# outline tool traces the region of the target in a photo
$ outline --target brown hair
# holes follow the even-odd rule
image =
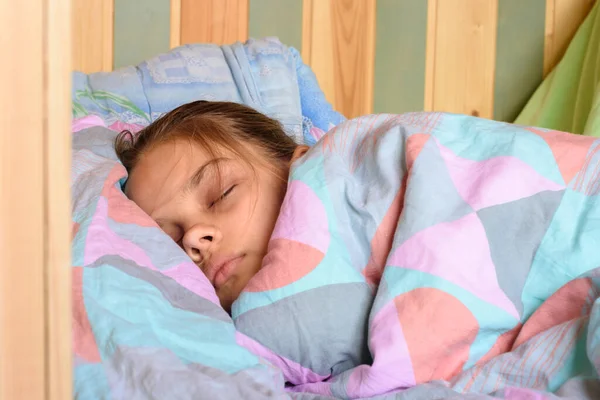
[[[219,102],[195,101],[181,106],[167,113],[134,135],[129,131],[120,132],[115,141],[115,152],[129,173],[134,168],[142,155],[155,145],[176,139],[185,139],[197,143],[214,156],[215,149],[218,145],[232,152],[241,159],[251,165],[256,162],[263,162],[265,166],[276,170],[281,165],[291,159],[297,146],[293,139],[286,134],[279,122],[247,106],[231,102]],[[248,155],[248,145],[261,151],[267,157],[263,160]]]

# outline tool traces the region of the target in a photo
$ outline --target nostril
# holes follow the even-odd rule
[[[204,241],[212,242],[213,240],[213,236],[205,236],[201,239]]]
[[[190,253],[188,253],[193,262],[200,266],[205,260],[206,255],[199,249],[194,247],[190,249]]]

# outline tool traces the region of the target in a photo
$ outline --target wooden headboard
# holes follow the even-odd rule
[[[594,0],[485,0],[325,0],[170,0],[170,10],[152,11],[152,1],[140,0],[139,8],[148,7],[148,13],[168,11],[170,15],[156,15],[154,21],[164,20],[166,38],[157,38],[166,48],[154,46],[156,54],[182,44],[196,42],[229,43],[253,36],[278,35],[284,43],[298,47],[306,63],[312,67],[329,101],[348,118],[373,112],[399,112],[426,110],[457,112],[508,121],[513,120],[546,74],[556,65],[576,30],[593,5]],[[87,72],[113,69],[115,45],[123,42],[115,34],[115,21],[119,21],[119,5],[126,0],[75,0],[75,20],[74,60],[76,68]],[[155,28],[139,26],[138,30]],[[147,57],[154,56],[149,49]],[[130,17],[126,24],[134,23]]]

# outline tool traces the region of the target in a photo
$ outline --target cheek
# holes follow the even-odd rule
[[[280,181],[275,182],[267,180],[262,183],[258,190],[254,190],[251,195],[246,198],[245,205],[247,212],[247,217],[253,224],[258,222],[258,226],[262,226],[267,227],[274,224],[279,214],[285,191]]]
[[[270,236],[279,215],[284,196],[284,190],[279,191],[271,189],[268,193],[266,192],[259,201],[260,208],[257,207],[257,212],[261,215],[257,215],[265,229],[269,231],[268,234]]]
[[[284,190],[275,190],[275,182],[264,183],[264,186],[259,190],[248,191],[248,195],[240,197],[233,208],[227,211],[223,216],[226,220],[225,224],[230,237],[233,242],[253,242],[252,247],[257,250],[262,249],[267,246],[277,220],[284,195]],[[281,186],[281,182],[277,182],[277,186]],[[269,184],[274,185],[269,188]]]

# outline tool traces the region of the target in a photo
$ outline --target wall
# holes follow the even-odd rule
[[[170,11],[170,0],[114,0],[114,67],[118,68],[123,66],[136,64],[147,58],[169,50],[170,42],[169,43],[170,25],[169,17]]]
[[[426,110],[458,112],[502,120],[513,120],[544,77],[559,60],[575,31],[593,4],[592,0],[252,0],[114,0],[114,33],[98,40],[112,44],[115,68],[136,63],[182,43],[199,42],[229,43],[249,37],[277,36],[285,43],[301,50],[304,61],[313,68],[328,99],[348,117],[374,112],[400,112]],[[73,0],[108,12],[113,0]],[[106,60],[112,55],[104,53],[104,63],[97,68],[106,70]],[[95,35],[102,35],[97,21],[94,29]],[[96,70],[85,64],[83,70]]]

